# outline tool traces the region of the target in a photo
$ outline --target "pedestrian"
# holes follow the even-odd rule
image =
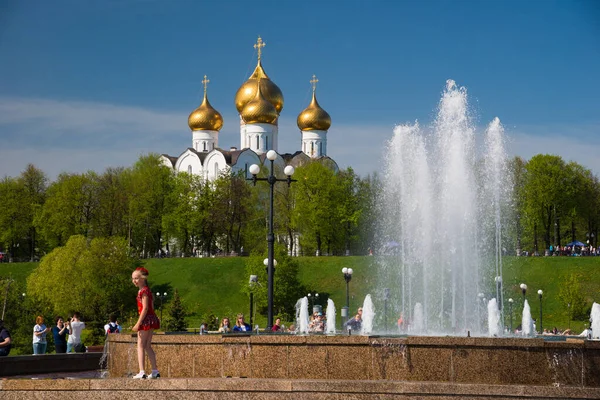
[[[79,312],[75,312],[70,320],[67,321],[68,333],[69,335],[67,343],[67,353],[71,353],[72,350],[81,353],[85,352],[85,347],[82,342],[81,337],[82,332],[85,327],[85,323],[81,320],[81,316]]]
[[[240,314],[237,315],[236,323],[234,327],[233,328],[233,332],[248,332],[252,330],[251,326],[244,321],[244,315],[240,313]]]
[[[36,318],[36,324],[33,329],[33,355],[46,354],[47,344],[46,335],[51,329],[45,325],[43,316],[39,315]]]
[[[10,352],[11,346],[11,337],[9,332],[5,327],[3,323],[3,320],[0,320],[0,356],[8,356]]]
[[[54,336],[55,352],[58,353],[66,353],[67,347],[67,337],[68,329],[66,324],[64,324],[64,320],[60,315],[56,319],[56,326],[52,327],[53,338]]]
[[[147,269],[143,267],[138,267],[132,274],[132,281],[135,286],[139,288],[137,298],[137,302],[139,317],[137,322],[132,329],[134,332],[138,332],[137,337],[137,348],[139,368],[140,372],[132,378],[136,379],[156,379],[161,377],[157,367],[155,351],[151,348],[151,343],[154,330],[160,328],[160,322],[154,311],[153,304],[153,295],[148,285],[147,280],[149,273]],[[144,363],[146,354],[151,364],[152,370],[151,374],[147,376],[144,370]]]
[[[109,323],[104,326],[105,334],[116,333],[121,333],[121,328],[118,324],[116,316],[117,315],[111,314],[109,318]]]

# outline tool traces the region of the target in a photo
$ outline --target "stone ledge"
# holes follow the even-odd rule
[[[8,379],[0,381],[0,398],[53,398],[57,395],[91,399],[105,395],[108,391],[113,396],[126,397],[138,395],[145,395],[149,392],[164,392],[163,396],[180,397],[176,394],[184,394],[193,398],[194,393],[209,392],[220,398],[224,395],[230,396],[234,393],[244,392],[244,398],[259,398],[266,395],[288,396],[302,399],[347,396],[352,397],[377,398],[391,396],[405,398],[429,398],[444,399],[448,398],[509,399],[600,399],[600,388],[559,387],[547,386],[457,384],[453,383],[393,381],[337,380],[243,379],[218,378],[214,379],[162,379],[155,380],[111,379],[45,380]]]

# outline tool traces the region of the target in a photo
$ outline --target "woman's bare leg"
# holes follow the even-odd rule
[[[151,364],[152,368],[152,370],[158,370],[157,366],[155,353],[152,348],[151,345],[152,338],[153,334],[153,330],[149,330],[145,332],[144,339],[144,344],[145,350]]]
[[[145,348],[145,336],[146,336],[144,331],[138,331],[137,336],[137,351],[138,359],[139,371],[144,371]]]

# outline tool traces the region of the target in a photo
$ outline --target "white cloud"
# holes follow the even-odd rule
[[[187,113],[160,111],[135,107],[92,102],[0,97],[0,176],[18,176],[29,162],[44,170],[52,180],[61,172],[83,172],[89,170],[101,172],[107,167],[130,166],[140,155],[152,152],[178,155],[191,145],[191,134],[187,125]],[[597,136],[597,126],[583,126],[559,127],[531,126],[507,130],[509,154],[522,156],[527,159],[536,154],[547,153],[560,155],[567,161],[576,161],[600,176],[600,145],[589,138]],[[387,142],[393,135],[393,126],[370,124],[335,124],[328,133],[328,155],[334,159],[342,169],[351,167],[361,176],[377,171],[381,171],[382,159]],[[282,117],[280,121],[279,134],[279,151],[292,153],[300,149],[300,135],[295,119]],[[220,148],[239,147],[238,116],[224,114],[225,126],[220,135]]]

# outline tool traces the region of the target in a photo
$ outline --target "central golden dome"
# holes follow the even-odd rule
[[[219,131],[223,125],[223,117],[217,110],[213,108],[208,100],[206,86],[209,81],[205,75],[203,80],[204,88],[204,96],[202,104],[189,115],[188,120],[188,125],[192,131],[206,130]]]
[[[238,90],[235,97],[235,106],[240,113],[246,104],[254,99],[257,91],[257,87],[260,81],[261,91],[264,98],[275,107],[275,108],[279,114],[283,108],[284,103],[283,94],[277,85],[271,81],[265,72],[259,59],[258,64],[250,77]]]
[[[279,115],[275,106],[264,97],[262,93],[262,85],[260,85],[261,79],[258,80],[257,90],[253,99],[246,103],[240,113],[243,120],[246,124],[259,123],[263,123],[274,124]]]
[[[274,106],[278,114],[282,111],[284,103],[283,95],[278,86],[269,79],[262,66],[261,61],[262,48],[266,45],[259,36],[254,48],[257,49],[258,61],[256,68],[249,78],[238,90],[235,97],[235,105],[237,110],[240,114],[246,105],[255,99],[259,84],[263,98]]]

